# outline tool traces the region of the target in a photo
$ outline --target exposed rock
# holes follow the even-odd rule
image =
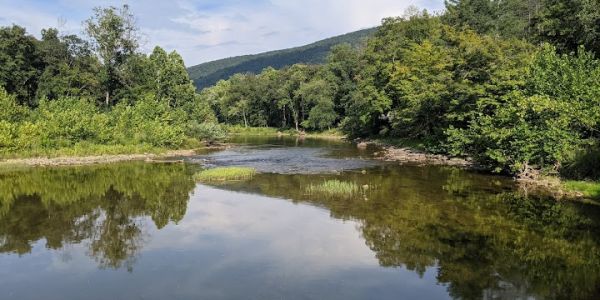
[[[376,153],[376,158],[386,161],[397,161],[403,164],[430,165],[441,165],[454,166],[468,168],[475,168],[476,166],[471,160],[467,159],[452,157],[436,154],[432,154],[408,148],[399,148],[390,146],[386,146],[383,151]]]

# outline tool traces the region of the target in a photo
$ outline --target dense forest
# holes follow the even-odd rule
[[[366,38],[371,36],[376,30],[376,28],[369,28],[326,39],[304,46],[267,52],[258,54],[241,56],[222,59],[205,63],[187,68],[191,78],[199,89],[205,88],[216,84],[219,80],[226,79],[235,74],[240,73],[257,73],[268,67],[272,67],[277,69],[299,63],[308,64],[323,64],[326,60],[328,54],[333,46],[344,43],[350,44],[354,46],[359,46]]]
[[[180,54],[168,52],[157,46],[149,56],[139,50],[139,35],[134,18],[127,6],[95,9],[93,16],[85,22],[85,38],[74,35],[61,35],[58,30],[51,28],[43,30],[39,40],[27,33],[25,29],[16,25],[0,28],[0,136],[0,150],[1,154],[20,153],[40,154],[50,150],[74,148],[84,151],[130,151],[134,148],[144,149],[156,147],[179,147],[187,143],[196,143],[197,139],[210,138],[220,134],[214,115],[208,106],[204,105],[189,77]]]
[[[404,16],[385,19],[374,35],[359,49],[344,44],[333,48],[324,65],[295,65],[279,70],[267,68],[259,74],[238,74],[202,91],[202,96],[212,107],[220,122],[250,126],[266,126],[304,130],[318,130],[337,128],[351,137],[381,137],[422,141],[428,151],[475,158],[483,166],[495,171],[516,174],[531,168],[542,169],[549,172],[563,172],[577,178],[598,178],[600,159],[597,151],[600,125],[600,8],[598,0],[530,0],[526,1],[462,0],[448,0],[445,13],[436,15],[414,8],[408,9]]]
[[[197,93],[177,52],[167,53],[158,46],[148,56],[139,50],[139,36],[134,18],[127,6],[95,9],[93,16],[84,23],[85,36],[63,35],[56,29],[44,29],[39,40],[17,25],[0,28],[0,148],[3,155],[30,153],[37,154],[58,149],[119,149],[187,146],[224,136],[216,122],[246,126],[316,131],[336,128],[353,138],[386,138],[420,141],[428,151],[472,158],[490,170],[516,174],[532,168],[562,173],[578,179],[598,179],[600,175],[599,135],[600,123],[600,6],[597,0],[447,0],[444,13],[433,14],[410,7],[403,16],[384,19],[380,27],[359,47],[343,43],[332,48],[324,64],[296,64],[280,69],[269,67],[256,74],[237,74]]]

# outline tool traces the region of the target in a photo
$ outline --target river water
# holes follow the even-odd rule
[[[506,178],[445,167],[402,166],[372,160],[374,149],[361,150],[350,144],[334,141],[282,138],[237,138],[237,147],[184,159],[184,163],[152,163],[137,162],[79,167],[0,169],[0,299],[600,299],[600,207],[590,204],[554,201],[520,191]],[[260,172],[250,180],[209,185],[195,183],[192,178],[195,171],[215,166],[252,166]],[[359,194],[341,197],[308,192],[308,187],[332,179],[354,183],[362,187]]]

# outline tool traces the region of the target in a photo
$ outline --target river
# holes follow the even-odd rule
[[[372,159],[375,149],[359,149],[354,145],[338,141],[286,138],[236,138],[234,148],[183,158],[184,162],[164,163],[129,162],[94,166],[18,168],[0,170],[0,299],[600,299],[600,207],[591,204],[558,201],[522,192],[507,178],[447,167],[404,166]],[[217,166],[251,166],[259,171],[251,180],[208,185],[194,182],[192,176],[196,171]],[[362,191],[348,198],[309,193],[308,187],[331,179],[356,183]]]

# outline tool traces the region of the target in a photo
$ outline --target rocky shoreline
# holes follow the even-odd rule
[[[407,147],[400,147],[385,145],[376,142],[368,141],[364,142],[357,142],[357,147],[365,149],[370,145],[371,145],[381,148],[381,150],[374,153],[375,159],[391,162],[399,162],[400,164],[426,166],[424,165],[450,166],[472,169],[481,169],[475,162],[470,159],[461,158],[438,154],[433,154]]]
[[[404,164],[431,165],[438,165],[451,166],[474,169],[478,166],[472,161],[467,159],[445,156],[447,155],[431,154],[408,148],[386,147],[383,151],[376,153],[376,157],[381,160],[388,161],[395,161]]]
[[[486,171],[472,160],[473,159],[452,157],[445,155],[433,154],[406,147],[399,147],[387,145],[371,141],[357,141],[357,147],[365,149],[370,146],[375,146],[382,149],[374,153],[376,159],[391,162],[397,162],[402,165],[431,166],[449,166],[473,170]],[[558,200],[580,200],[585,199],[583,193],[566,189],[558,177],[543,176],[534,170],[530,170],[529,172],[513,178],[519,190],[526,194],[546,195],[554,198]]]

